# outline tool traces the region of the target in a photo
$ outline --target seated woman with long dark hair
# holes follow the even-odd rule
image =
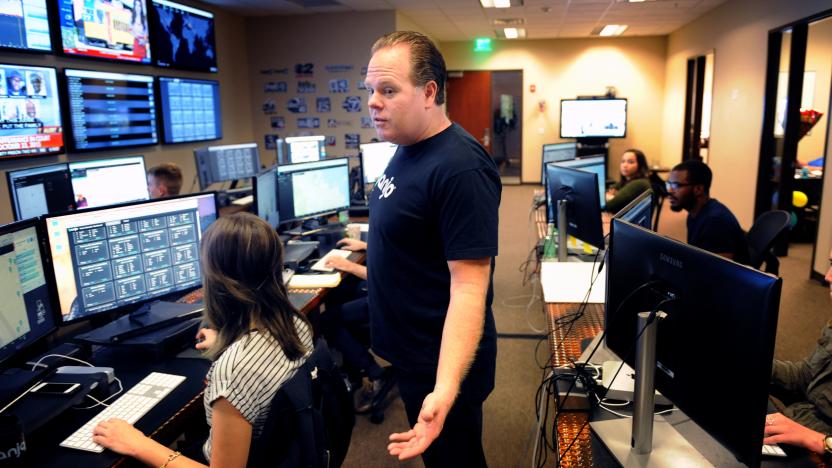
[[[280,386],[293,376],[313,350],[312,330],[306,319],[290,303],[282,277],[282,247],[276,232],[268,223],[249,213],[239,213],[218,219],[208,230],[202,240],[201,253],[206,321],[210,327],[200,330],[198,337],[204,340],[196,347],[206,350],[213,363],[208,373],[204,404],[210,434],[200,453],[194,454],[194,458],[204,455],[204,460],[191,460],[152,440],[123,420],[113,419],[102,422],[94,429],[93,441],[116,452],[133,457],[146,464],[171,468],[197,466],[243,467],[246,463],[252,440],[258,437],[268,415],[271,403]]]
[[[605,210],[614,214],[623,208],[642,193],[651,187],[648,175],[649,168],[644,153],[637,149],[629,149],[622,154],[620,166],[620,180],[613,185],[606,193],[606,205]]]

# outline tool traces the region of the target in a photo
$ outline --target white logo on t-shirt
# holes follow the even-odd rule
[[[395,184],[393,184],[394,176],[389,179],[386,178],[386,174],[383,174],[379,179],[376,186],[380,193],[378,199],[386,198],[390,196],[396,188]]]

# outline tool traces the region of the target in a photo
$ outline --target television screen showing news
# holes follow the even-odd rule
[[[62,46],[63,52],[72,55],[144,63],[150,63],[151,59],[146,6],[145,0],[58,0]]]
[[[58,96],[55,69],[51,68],[6,64],[0,64],[0,158],[8,158],[59,153],[63,151],[64,141],[59,100]]]

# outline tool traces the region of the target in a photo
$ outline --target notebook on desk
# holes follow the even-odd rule
[[[606,295],[606,269],[602,269],[599,275],[597,271],[597,264],[590,262],[542,262],[540,278],[544,296],[544,301],[550,303],[580,303],[585,301],[589,303],[604,303]],[[592,284],[589,297],[585,297]],[[597,276],[593,284],[592,279]]]

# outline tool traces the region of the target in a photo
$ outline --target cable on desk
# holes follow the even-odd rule
[[[124,389],[121,380],[117,377],[114,376],[114,380],[119,384],[119,390],[115,393],[102,400],[98,400],[90,395],[86,395],[87,397],[96,402],[97,403],[89,407],[75,408],[73,409],[82,410],[91,409],[100,406],[110,406],[104,403],[121,394]],[[96,367],[85,361],[69,356],[58,354],[47,354],[40,358],[37,362],[33,364],[32,368],[33,372],[41,363],[45,359],[52,357],[58,357],[74,361],[85,365],[89,367]]]

